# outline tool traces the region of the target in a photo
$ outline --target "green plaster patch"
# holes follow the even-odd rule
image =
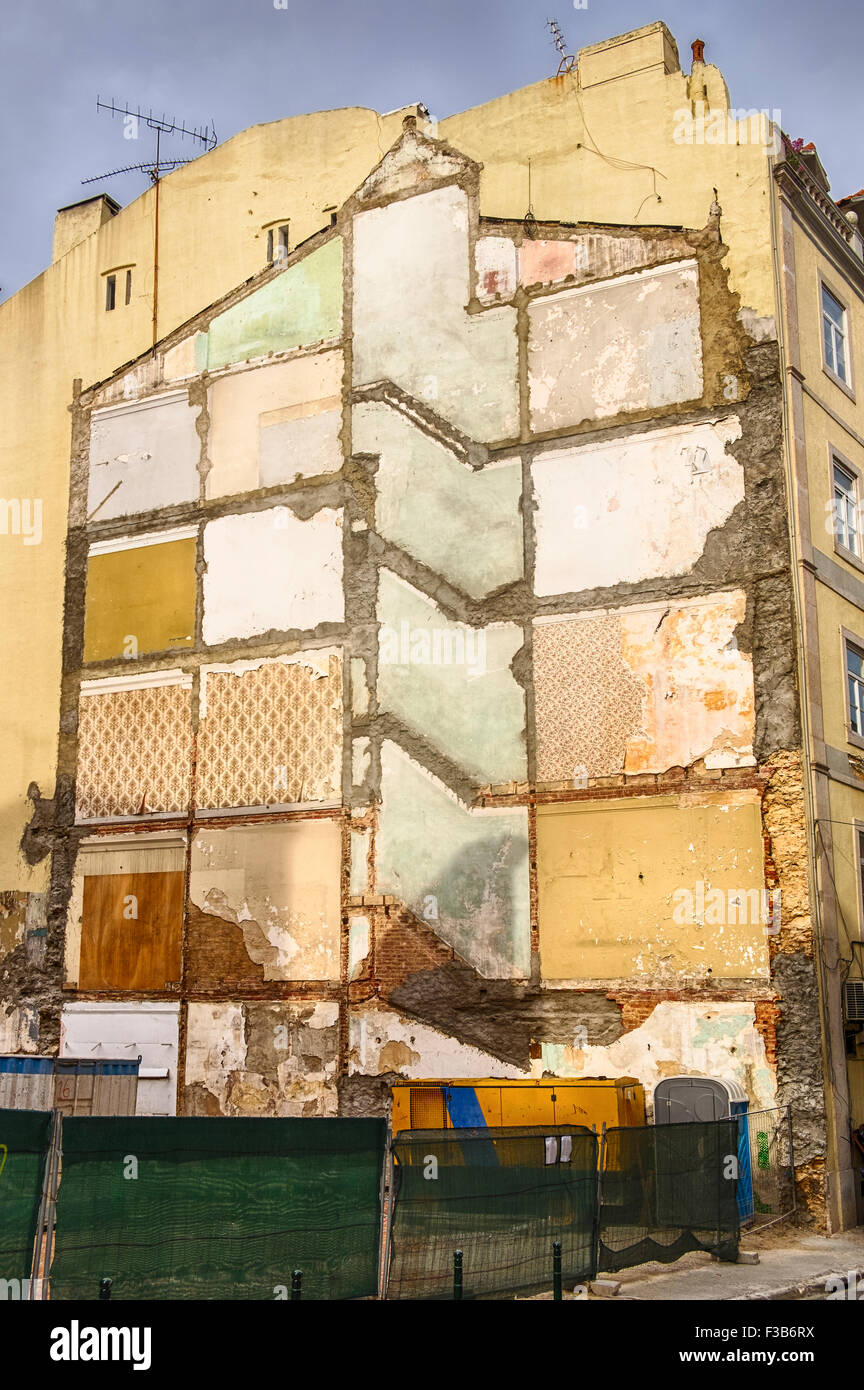
[[[214,319],[206,336],[206,366],[211,370],[234,363],[310,345],[340,336],[342,329],[342,240],[336,236]],[[196,358],[200,348],[196,342]]]
[[[382,799],[376,843],[376,891],[394,894],[482,975],[491,978],[526,977],[530,970],[530,915],[528,873],[528,822],[525,808],[471,812],[439,782],[388,740],[382,746]]]

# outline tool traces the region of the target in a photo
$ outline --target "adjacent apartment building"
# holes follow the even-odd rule
[[[855,1221],[860,1185],[851,1129],[864,1123],[862,864],[864,857],[864,539],[858,511],[864,428],[855,394],[861,371],[864,266],[854,198],[833,203],[816,151],[780,136],[779,121],[732,109],[723,79],[696,42],[689,74],[666,27],[659,23],[581,51],[574,70],[437,124],[419,106],[389,115],[337,111],[252,129],[161,182],[158,267],[153,265],[154,194],[121,211],[103,197],[60,213],[54,266],[0,310],[10,362],[10,456],[43,501],[40,544],[5,535],[1,578],[15,630],[5,635],[2,697],[18,747],[4,774],[2,1023],[7,1051],[143,1057],[142,1113],[242,1115],[382,1113],[396,1079],[636,1075],[646,1088],[681,1072],[739,1081],[756,1110],[791,1104],[801,1209],[832,1229]],[[29,579],[42,604],[28,628]]]

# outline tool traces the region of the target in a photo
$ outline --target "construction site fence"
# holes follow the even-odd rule
[[[789,1112],[781,1109],[744,1116],[750,1151],[746,1172],[740,1119],[594,1130],[569,1126],[404,1131],[388,1143],[384,1119],[96,1117],[63,1117],[56,1111],[0,1110],[0,1298],[85,1299],[408,1299],[491,1298],[585,1285],[596,1276],[649,1261],[672,1262],[691,1249],[709,1251],[722,1259],[736,1259],[742,1221],[780,1219],[795,1204]]]

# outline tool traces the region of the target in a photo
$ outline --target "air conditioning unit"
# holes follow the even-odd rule
[[[844,1014],[846,1022],[864,1022],[864,980],[845,981],[843,988],[844,994]]]

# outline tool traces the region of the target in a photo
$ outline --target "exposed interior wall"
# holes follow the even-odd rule
[[[59,785],[49,933],[61,935],[71,891],[69,851],[84,831],[70,799],[82,747],[77,715],[81,680],[119,680],[130,664],[114,647],[98,662],[83,649],[93,546],[171,525],[194,529],[194,622],[189,648],[142,651],[143,671],[183,669],[195,766],[183,826],[191,841],[183,942],[180,1103],[187,1113],[328,1114],[398,1076],[530,1075],[560,1066],[579,1076],[622,1055],[647,1085],[658,1076],[650,1048],[663,1036],[666,1062],[748,1080],[754,1104],[774,1095],[803,1098],[813,1158],[819,1157],[821,1097],[815,1075],[796,1083],[781,1048],[816,1047],[819,1026],[802,1002],[800,961],[811,947],[775,344],[746,334],[728,280],[718,212],[689,231],[541,224],[538,240],[577,248],[522,271],[524,222],[479,221],[480,169],[465,155],[407,125],[397,145],[340,209],[334,227],[76,402]],[[87,519],[93,414],[123,396],[152,398],[192,359],[187,399],[199,402],[199,495],[124,519]],[[540,408],[530,377],[549,379],[551,402],[578,331],[594,341],[611,327],[610,354],[630,339],[663,356],[662,401],[642,389],[641,365],[582,380],[583,404],[569,417]],[[264,474],[262,436],[330,397],[336,352],[342,353],[340,468],[313,466],[320,435],[274,437]],[[341,262],[338,343],[277,284],[315,285]],[[144,802],[121,827],[130,835],[160,816]],[[582,287],[566,283],[578,250]],[[123,627],[125,596],[118,594],[113,621]],[[337,321],[324,295],[324,328]],[[475,254],[480,232],[496,245]]]
[[[58,215],[52,266],[0,307],[0,459],[7,498],[42,508],[38,532],[23,527],[0,544],[0,592],[14,618],[0,635],[0,664],[8,676],[0,693],[0,727],[5,731],[0,802],[0,891],[44,892],[48,885],[48,855],[26,831],[37,816],[27,788],[50,800],[57,772],[56,728],[60,694],[64,549],[70,432],[70,385],[100,381],[262,269],[266,256],[266,227],[285,220],[293,249],[320,231],[398,136],[403,113],[350,108],[293,117],[250,128],[160,180],[158,303],[153,306],[154,189],[149,189],[119,212],[106,198],[91,199]],[[767,159],[743,124],[722,142],[680,138],[683,112],[695,113],[700,100],[724,117],[730,102],[721,73],[710,64],[682,73],[672,38],[661,24],[580,55],[576,73],[537,83],[427,127],[483,165],[479,183],[480,211],[488,216],[522,219],[530,202],[538,219],[700,227],[716,187],[723,208],[732,288],[756,317],[774,313],[766,212]],[[204,344],[215,362],[257,350],[287,308],[319,339],[335,329],[334,242],[324,249],[290,306],[287,278],[270,293],[282,302],[245,308]],[[543,234],[523,252],[525,284],[545,277],[548,256],[564,256],[558,280],[581,265],[584,244],[600,275],[655,259],[653,243],[636,238],[589,231],[563,251]],[[174,384],[199,371],[202,348],[191,337],[169,350],[164,382]],[[185,461],[177,470],[153,454],[152,465],[170,491],[183,491],[188,478],[188,425],[172,446]],[[132,268],[131,299],[106,313],[104,274],[117,265]],[[136,458],[111,466],[125,480],[109,505],[126,505],[152,461]],[[262,477],[268,477],[269,423],[262,428]],[[432,323],[442,328],[455,311],[432,308]],[[589,74],[614,53],[615,65],[603,79]],[[439,279],[434,247],[427,286]],[[504,239],[515,279],[513,240]]]

